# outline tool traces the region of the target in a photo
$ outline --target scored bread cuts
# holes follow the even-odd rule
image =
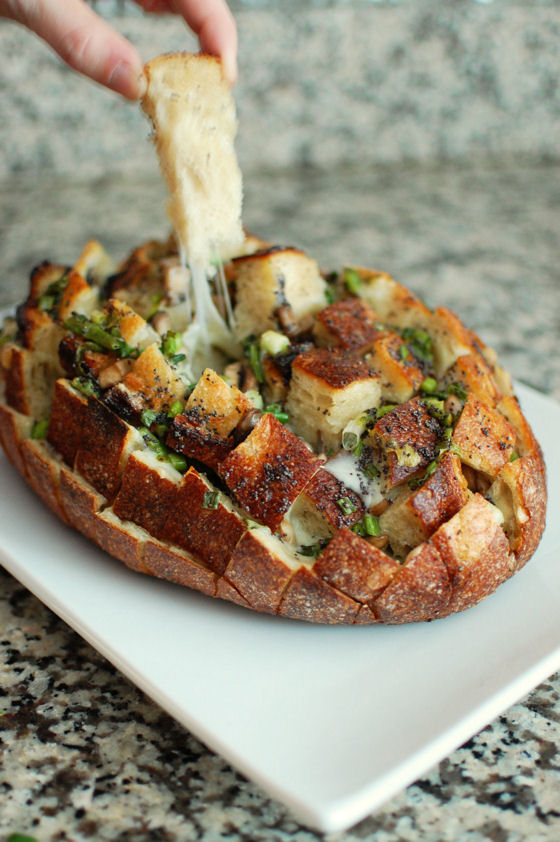
[[[58,517],[136,571],[172,581],[254,610],[312,622],[344,624],[401,623],[436,619],[477,604],[520,568],[534,553],[544,528],[546,504],[545,469],[541,450],[495,354],[446,307],[427,308],[418,297],[384,273],[351,265],[327,274],[306,253],[245,236],[236,249],[222,252],[223,267],[206,265],[208,295],[234,342],[210,339],[206,365],[197,365],[191,341],[193,323],[202,331],[200,312],[188,313],[179,238],[144,243],[116,267],[98,242],[89,243],[73,267],[44,263],[31,272],[29,295],[0,333],[0,442],[11,462]],[[216,59],[183,57],[195,86],[196,66],[217,66]],[[181,239],[191,269],[189,245],[192,227]],[[159,58],[156,76],[178,57]],[[226,296],[231,298],[234,319],[227,319]],[[201,84],[204,98],[212,92]]]

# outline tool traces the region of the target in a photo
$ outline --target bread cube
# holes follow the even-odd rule
[[[19,442],[24,439],[30,436],[33,424],[33,419],[7,406],[1,402],[2,396],[0,393],[0,443],[7,457],[21,475],[25,476],[25,471],[24,462],[20,451]]]
[[[438,307],[434,311],[427,329],[431,336],[434,361],[434,369],[437,377],[441,378],[448,369],[456,362],[458,358],[472,353],[476,350],[473,340],[473,334],[463,324],[457,315],[445,307]]]
[[[235,547],[247,528],[247,524],[234,509],[229,499],[215,488],[204,475],[191,467],[184,476],[175,494],[168,504],[167,516],[161,534],[163,539],[182,548],[193,554],[211,570],[221,575],[226,566]]]
[[[495,477],[503,466],[509,461],[516,441],[515,431],[503,415],[492,409],[473,395],[469,395],[454,430],[452,440],[454,448],[459,454],[463,463],[490,477]]]
[[[366,361],[370,367],[381,376],[381,390],[382,398],[387,401],[401,403],[409,400],[418,389],[424,378],[424,373],[417,363],[416,359],[410,352],[399,335],[392,332],[385,332],[376,338],[366,357]]]
[[[311,622],[327,624],[353,624],[361,607],[359,603],[326,582],[307,566],[302,566],[292,577],[287,585],[277,610],[280,615]]]
[[[62,294],[58,311],[58,320],[63,323],[74,313],[82,314],[89,317],[93,311],[98,306],[99,300],[99,289],[90,285],[81,274],[72,269],[68,274],[68,282]]]
[[[72,467],[74,463],[76,453],[81,443],[84,434],[85,422],[88,412],[88,403],[86,398],[73,388],[69,381],[61,378],[55,384],[53,403],[48,428],[47,439],[68,465]]]
[[[260,419],[247,438],[226,457],[219,468],[220,475],[236,499],[251,518],[275,530],[291,505],[321,463],[301,440],[270,413],[266,413]]]
[[[313,566],[314,573],[342,592],[362,603],[371,603],[387,586],[401,566],[399,563],[346,527],[342,527],[319,556]]]
[[[534,553],[538,545],[545,524],[546,502],[546,492],[545,475],[541,458],[538,454],[520,458],[504,466],[488,490],[487,497],[501,512],[504,518],[503,527],[517,561],[517,567],[521,567]]]
[[[48,313],[34,307],[28,306],[19,311],[18,318],[20,329],[21,344],[28,349],[41,352],[52,358],[55,365],[58,358],[58,346],[65,334],[64,329],[54,321]]]
[[[75,272],[82,276],[90,285],[98,286],[102,286],[107,278],[115,271],[115,264],[108,254],[98,241],[92,240],[87,243],[73,268]]]
[[[471,393],[489,406],[495,406],[501,397],[490,368],[482,356],[478,352],[474,351],[469,354],[461,355],[446,372],[442,382],[443,386],[453,383],[459,383],[467,393]]]
[[[56,264],[52,264],[47,261],[44,261],[33,269],[30,276],[30,289],[28,298],[26,303],[31,306],[36,306],[41,296],[46,293],[50,285],[57,281],[68,271],[67,267]]]
[[[224,571],[223,576],[247,602],[249,606],[255,610],[271,613],[276,613],[280,600],[288,582],[301,565],[301,560],[294,551],[266,528],[255,528],[247,531],[236,546]]]
[[[235,386],[227,384],[217,373],[210,368],[206,368],[203,372],[185,405],[186,415],[198,417],[208,429],[212,433],[220,437],[227,437],[238,424],[241,419],[246,413],[254,408],[249,398]]]
[[[299,323],[324,307],[326,285],[315,260],[295,248],[275,248],[236,258],[233,262],[235,271],[236,303],[234,311],[237,335],[241,340],[252,334],[259,335],[268,329],[277,330],[279,326],[276,314],[279,307],[288,305]]]
[[[36,419],[44,419],[48,418],[52,404],[55,380],[63,373],[59,364],[58,359],[42,352],[21,348],[14,344],[7,344],[2,350],[2,365],[5,371],[5,395],[8,405],[20,412]]]
[[[447,568],[452,586],[452,593],[448,608],[449,612],[460,611],[475,604],[490,594],[503,582],[510,577],[516,565],[515,559],[511,553],[508,540],[502,527],[503,517],[500,510],[479,494],[474,494],[464,507],[455,515],[438,529],[431,538],[431,543],[439,553]]]
[[[351,357],[340,351],[316,347],[297,356],[292,365],[292,378],[286,406],[293,428],[313,446],[333,451],[340,448],[342,431],[348,422],[370,408],[377,407],[381,399],[381,379],[379,375],[371,373],[367,365],[361,360]]]
[[[380,517],[381,530],[388,535],[392,550],[398,557],[404,557],[414,547],[426,540],[440,525],[451,517],[467,502],[468,496],[467,482],[462,472],[460,459],[453,453],[447,451],[436,470],[419,489],[413,490],[406,488]]]
[[[362,518],[366,510],[361,497],[325,469],[319,468],[295,500],[287,515],[294,530],[296,543],[309,546],[319,540],[330,538],[338,530],[345,526],[352,526]]]
[[[210,432],[204,421],[194,412],[180,414],[174,418],[166,440],[167,445],[178,452],[183,454],[190,459],[194,459],[211,468],[215,471],[219,470],[220,465],[235,446],[234,437],[223,437]]]
[[[413,550],[387,586],[373,603],[373,611],[380,622],[391,624],[424,621],[446,616],[451,610],[452,587],[447,567],[437,549],[431,543],[424,543]]]
[[[109,408],[96,398],[90,396],[84,422],[84,433],[76,454],[74,466],[76,471],[85,479],[101,494],[110,500],[114,498],[119,489],[122,474],[129,455],[135,450],[145,450],[145,444],[139,432],[120,418]]]
[[[426,329],[431,317],[431,312],[417,296],[394,280],[391,276],[383,272],[377,272],[359,267],[350,267],[360,275],[362,284],[359,290],[359,294],[388,326],[392,326],[400,328],[411,327]]]
[[[414,398],[390,410],[378,420],[368,436],[369,442],[376,452],[383,467],[383,473],[389,486],[394,486],[423,471],[436,456],[438,440],[442,430],[440,423],[432,417],[420,398]]]
[[[165,534],[165,524],[169,511],[175,500],[182,475],[166,462],[159,461],[153,452],[147,451],[136,451],[131,453],[127,461],[119,491],[113,503],[112,510],[120,519],[131,521],[142,527],[152,536],[157,539],[163,538]]]
[[[160,338],[156,331],[136,312],[124,302],[112,297],[105,307],[105,312],[111,324],[115,324],[118,328],[122,338],[126,343],[132,347],[144,350],[151,346],[159,344]]]
[[[358,297],[352,297],[341,301],[336,302],[317,313],[313,328],[316,344],[321,347],[338,347],[358,353],[365,353],[371,346],[380,333],[374,322],[380,319],[371,309],[367,303]]]
[[[199,591],[208,596],[216,596],[217,580],[217,575],[202,564],[191,553],[169,545],[164,542],[150,539],[144,544],[142,562],[144,571],[150,575]]]
[[[164,356],[155,342],[146,348],[134,362],[132,370],[124,378],[123,383],[130,392],[139,394],[145,400],[145,405],[157,411],[167,408],[176,401],[184,398],[186,389],[185,385]]]

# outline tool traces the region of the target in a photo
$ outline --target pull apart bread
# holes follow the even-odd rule
[[[154,60],[147,68],[149,87],[144,107],[152,120],[171,196],[170,211],[177,234],[165,242],[145,242],[117,267],[97,242],[90,242],[73,267],[44,263],[32,271],[28,297],[4,323],[1,336],[0,442],[12,463],[55,514],[133,570],[166,579],[254,610],[313,622],[337,624],[399,623],[432,620],[475,605],[519,569],[534,553],[544,528],[546,501],[545,469],[541,451],[496,355],[445,306],[430,310],[415,295],[384,273],[349,265],[327,275],[308,254],[244,235],[240,226],[241,182],[232,148],[236,117],[217,61],[208,57],[170,56]],[[205,293],[192,288],[199,263],[206,262],[206,323],[197,308]],[[197,113],[207,140],[183,149],[175,121],[197,138]],[[206,176],[200,158],[213,162]]]

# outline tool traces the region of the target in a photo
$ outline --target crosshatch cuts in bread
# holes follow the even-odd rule
[[[28,295],[0,331],[0,442],[9,460],[56,516],[137,572],[162,578],[253,610],[311,622],[334,624],[393,624],[433,620],[475,605],[517,571],[534,554],[544,529],[547,495],[543,455],[495,353],[447,307],[430,308],[386,273],[351,265],[324,273],[314,259],[297,248],[278,246],[245,234],[241,226],[241,177],[233,149],[236,126],[234,104],[217,59],[171,54],[147,64],[148,91],[142,106],[152,121],[162,169],[170,190],[169,211],[177,236],[141,244],[118,266],[97,242],[89,242],[73,267],[44,262],[31,273]]]
[[[327,275],[297,249],[282,249],[249,237],[224,268],[234,310],[253,331],[240,337],[244,352],[237,357],[214,353],[212,366],[193,371],[184,337],[188,335],[181,293],[169,280],[180,259],[174,238],[145,243],[115,267],[98,243],[89,243],[74,267],[45,264],[32,271],[29,294],[13,318],[6,319],[1,336],[0,442],[8,458],[55,515],[133,569],[260,611],[313,622],[354,624],[415,622],[436,619],[477,604],[520,568],[533,555],[544,529],[546,501],[545,470],[541,450],[494,353],[447,308],[428,309],[417,297],[384,273],[349,266]],[[239,294],[249,271],[253,282],[269,289],[252,321],[248,296]],[[311,265],[315,282],[314,298],[301,306],[297,273],[309,274]],[[222,292],[215,276],[209,282],[216,305]]]

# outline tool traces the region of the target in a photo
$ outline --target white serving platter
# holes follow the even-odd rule
[[[289,807],[300,821],[323,831],[339,831],[356,823],[439,761],[560,667],[560,449],[558,445],[560,405],[534,391],[519,385],[521,403],[544,449],[548,470],[550,496],[548,526],[537,554],[521,572],[475,609],[433,623],[394,627],[324,627],[260,615],[130,571],[55,519],[33,495],[4,458],[0,455],[0,560],[10,572],[139,687],[207,745]]]

